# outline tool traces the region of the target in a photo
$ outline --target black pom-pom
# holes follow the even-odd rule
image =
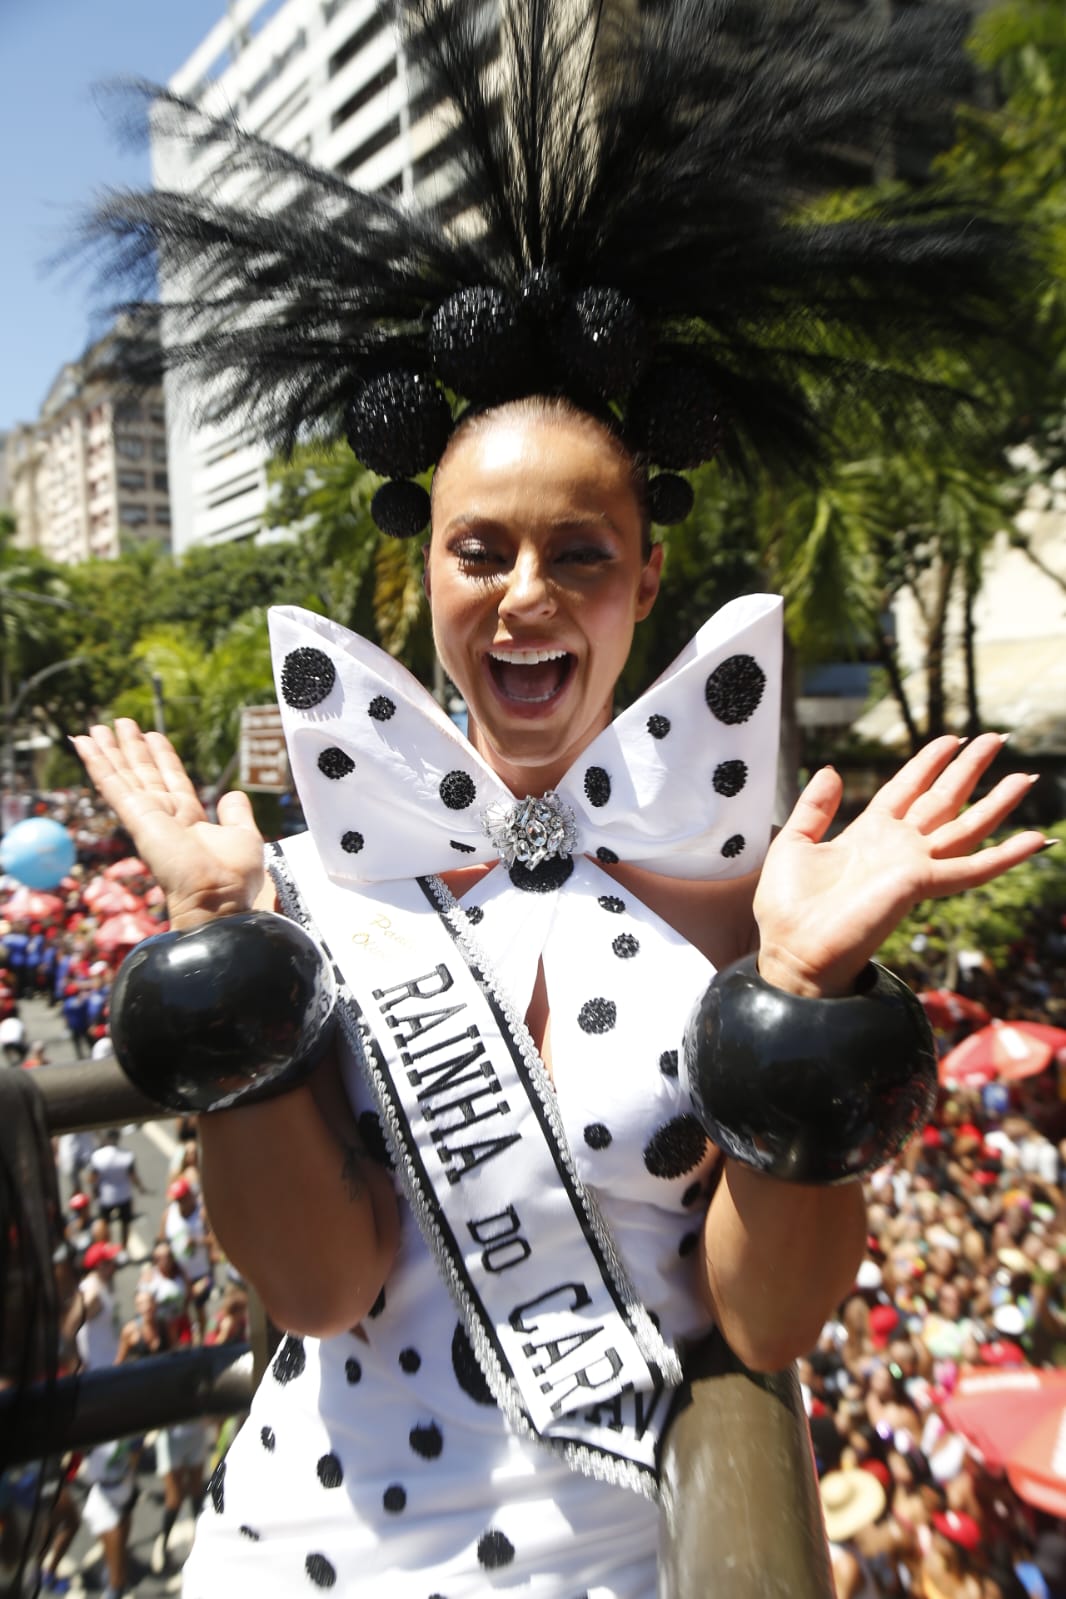
[[[624,912],[625,908],[625,902],[620,898],[613,895],[603,895],[598,898],[598,904],[604,910],[612,914],[620,914]]]
[[[368,714],[372,719],[382,722],[390,720],[395,713],[396,707],[394,702],[386,696],[374,696],[368,708]]]
[[[328,655],[316,648],[304,646],[291,651],[285,658],[281,674],[281,692],[286,704],[295,709],[309,709],[319,704],[329,696],[336,679],[336,670]]]
[[[558,269],[548,266],[541,266],[527,273],[521,283],[519,293],[521,305],[527,317],[541,324],[549,324],[559,318],[564,308],[566,293],[564,280]]]
[[[420,484],[404,479],[396,479],[382,484],[372,498],[370,508],[372,518],[378,528],[388,536],[403,539],[419,536],[429,524],[431,508],[429,494]]]
[[[591,1035],[602,1035],[614,1028],[617,1017],[617,1008],[615,1003],[600,996],[584,1003],[581,1008],[577,1020],[582,1031]]]
[[[435,1422],[413,1426],[409,1434],[409,1443],[413,1451],[424,1459],[436,1459],[441,1455],[444,1443],[442,1431]]]
[[[224,1497],[226,1469],[226,1462],[224,1458],[215,1469],[208,1483],[208,1491],[214,1509],[217,1514],[223,1514],[225,1501]]]
[[[320,752],[317,762],[318,768],[326,777],[332,780],[338,780],[350,774],[355,768],[355,761],[338,747],[330,747]]]
[[[635,956],[639,951],[639,942],[633,935],[626,933],[617,936],[612,942],[612,950],[618,959],[629,959]]]
[[[613,288],[591,287],[583,290],[572,299],[563,316],[560,328],[561,359],[567,374],[581,386],[605,398],[618,398],[627,394],[639,376],[648,356],[649,338],[645,322],[633,301]]]
[[[655,465],[674,471],[691,470],[713,458],[721,444],[722,433],[715,389],[705,369],[698,363],[680,359],[653,368],[641,382],[632,399],[627,420],[627,430],[631,443],[646,454]]]
[[[608,1127],[602,1123],[591,1123],[585,1126],[583,1133],[584,1140],[588,1147],[596,1151],[600,1151],[609,1147],[612,1141],[612,1136]]]
[[[288,1334],[276,1353],[272,1366],[273,1373],[278,1383],[284,1385],[301,1375],[305,1368],[306,1358],[303,1340]]]
[[[398,370],[375,376],[361,385],[350,406],[346,417],[348,441],[358,460],[370,470],[385,477],[412,478],[435,464],[443,453],[453,423],[447,399],[430,374]]]
[[[647,492],[648,515],[652,523],[663,526],[671,526],[682,522],[691,513],[694,503],[694,492],[687,480],[673,473],[661,472],[650,481]]]
[[[360,852],[364,846],[364,839],[362,834],[354,830],[349,830],[343,834],[340,841],[342,849],[347,853],[355,854]]]
[[[452,810],[460,810],[468,808],[476,799],[476,787],[469,775],[459,769],[445,774],[440,783],[439,790],[440,797],[445,806]]]
[[[322,1588],[332,1588],[336,1582],[336,1569],[328,1559],[321,1553],[315,1552],[307,1555],[305,1559],[305,1572],[308,1578],[314,1586]]]
[[[597,808],[601,808],[609,802],[611,794],[611,784],[609,775],[604,768],[597,766],[592,766],[587,769],[584,779],[584,787],[585,793],[591,805]]]
[[[665,1179],[673,1179],[683,1175],[697,1166],[705,1154],[708,1140],[706,1134],[694,1115],[686,1114],[672,1119],[659,1128],[645,1147],[643,1154],[645,1166],[652,1175]]]
[[[745,847],[745,839],[740,833],[729,836],[721,847],[721,855],[726,858],[734,858],[740,855]]]
[[[518,303],[497,287],[481,286],[464,288],[444,301],[435,312],[430,329],[430,347],[436,372],[447,386],[470,400],[501,399],[519,391],[535,354],[533,340]]]
[[[766,675],[753,657],[747,654],[737,654],[727,658],[709,675],[705,687],[706,702],[713,715],[724,724],[734,725],[747,721],[759,705],[765,688]]]
[[[647,730],[652,737],[658,740],[665,738],[669,733],[671,725],[670,720],[665,716],[654,714],[647,719]]]
[[[552,856],[531,868],[517,861],[507,870],[514,887],[527,892],[546,893],[555,891],[567,881],[574,869],[573,857]]]
[[[479,1562],[485,1569],[498,1569],[511,1563],[515,1555],[514,1547],[503,1533],[492,1528],[482,1536],[478,1543],[477,1552]]]
[[[714,791],[726,797],[733,797],[744,788],[749,770],[742,760],[730,760],[720,763],[715,769],[712,779]]]
[[[663,1075],[669,1078],[677,1078],[679,1071],[679,1059],[677,1050],[666,1050],[659,1057],[659,1068]]]
[[[619,856],[612,850],[606,846],[599,846],[596,850],[596,858],[601,862],[605,864],[615,864],[619,862]]]

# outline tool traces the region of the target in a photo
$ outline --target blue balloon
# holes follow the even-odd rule
[[[58,822],[44,817],[34,817],[20,822],[8,831],[0,845],[0,869],[32,889],[43,890],[55,888],[69,872],[76,859],[76,846],[68,830]]]

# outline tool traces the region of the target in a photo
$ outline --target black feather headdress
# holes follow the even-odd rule
[[[714,457],[736,464],[808,462],[818,454],[823,394],[906,419],[950,412],[999,331],[1016,242],[1004,227],[922,186],[893,185],[883,202],[835,220],[811,205],[857,156],[914,144],[969,86],[962,13],[946,3],[909,8],[887,25],[872,20],[869,5],[789,0],[399,0],[397,12],[414,100],[451,129],[452,179],[445,199],[413,204],[351,185],[166,92],[150,91],[153,136],[186,140],[203,156],[211,190],[112,194],[86,229],[106,275],[128,281],[126,369],[157,345],[165,368],[189,370],[216,417],[239,417],[284,452],[308,429],[345,433],[362,464],[392,479],[411,480],[439,460],[459,408],[540,392],[613,412],[631,447],[673,474]],[[429,502],[418,484],[396,480],[378,492],[374,515],[387,532],[414,533],[426,523]],[[652,500],[671,521],[692,501],[686,484],[665,474]],[[239,194],[267,192],[255,207]]]

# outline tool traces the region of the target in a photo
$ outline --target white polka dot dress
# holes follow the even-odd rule
[[[255,1398],[250,1415],[213,1480],[184,1576],[184,1599],[232,1599],[234,1592],[254,1592],[260,1599],[328,1591],[355,1599],[465,1599],[494,1592],[544,1599],[654,1599],[658,1509],[640,1495],[572,1472],[547,1447],[514,1435],[487,1388],[452,1300],[407,1203],[401,1199],[402,1239],[396,1267],[361,1330],[326,1340],[284,1338]],[[704,1333],[707,1316],[696,1299],[694,1256],[718,1158],[689,1111],[678,1075],[678,1050],[685,1022],[712,971],[703,957],[596,866],[578,859],[561,892],[514,894],[500,869],[488,874],[463,904],[474,936],[487,949],[519,1015],[526,1009],[542,947],[552,1007],[553,1067],[560,1113],[580,1177],[593,1189],[631,1280],[670,1341]],[[366,1146],[387,1160],[381,1129],[357,1063],[349,1057],[344,1073]],[[560,936],[548,936],[557,918],[564,919],[571,959]]]

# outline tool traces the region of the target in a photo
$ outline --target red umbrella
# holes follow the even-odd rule
[[[94,942],[100,953],[113,954],[118,950],[131,948],[146,938],[166,930],[167,924],[155,921],[143,911],[136,913],[127,912],[107,918],[95,932]]]
[[[964,1022],[971,1022],[977,1025],[987,1024],[990,1019],[988,1011],[976,1001],[947,989],[938,989],[919,993],[918,998],[932,1027],[953,1028]]]
[[[1045,1069],[1052,1059],[1054,1051],[1050,1045],[1022,1031],[1020,1025],[994,1020],[990,1025],[969,1036],[945,1055],[939,1063],[940,1082],[979,1087],[992,1080],[1011,1081],[1037,1074]]]
[[[1047,1369],[1026,1369],[963,1370],[952,1395],[942,1405],[942,1415],[951,1428],[965,1436],[977,1450],[991,1471],[1001,1471],[1007,1466],[1052,1411],[1061,1416],[1066,1400],[1066,1371]]]
[[[1056,1055],[1066,1051],[1066,1029],[1043,1023],[1027,1021],[1014,1021],[1010,1024],[1017,1031],[1048,1045]]]
[[[1055,1517],[1066,1517],[1066,1398],[1060,1394],[1045,1416],[1012,1452],[1006,1466],[1008,1480],[1019,1496],[1029,1504]]]
[[[143,909],[144,903],[142,899],[134,895],[119,882],[109,882],[97,878],[83,897],[96,915],[103,916],[111,916],[126,912],[135,913]]]
[[[151,872],[144,862],[136,857],[127,857],[116,862],[104,870],[103,876],[107,879],[120,881],[130,878],[140,877],[151,878]]]
[[[14,891],[3,906],[3,914],[9,918],[40,920],[62,914],[65,908],[64,900],[59,896],[22,886]]]

